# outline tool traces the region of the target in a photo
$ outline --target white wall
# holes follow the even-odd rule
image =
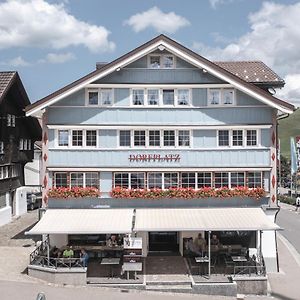
[[[25,184],[25,185],[29,185],[34,186],[41,185],[41,171],[41,151],[39,150],[35,150],[34,153],[34,157],[33,161],[26,164],[24,168]]]
[[[142,256],[145,257],[148,255],[149,245],[148,236],[148,232],[137,232],[137,237],[141,237],[142,239]]]
[[[11,208],[10,206],[6,206],[6,207],[0,209],[0,226],[7,224],[7,223],[11,222]]]

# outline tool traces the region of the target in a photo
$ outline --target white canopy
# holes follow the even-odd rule
[[[130,233],[132,230],[133,209],[48,209],[40,220],[27,234],[39,235],[44,234],[84,234],[115,233]]]
[[[137,209],[134,231],[197,231],[201,230],[212,231],[238,231],[277,230],[281,229],[267,217],[261,208],[195,208],[185,209],[179,208],[167,209]]]

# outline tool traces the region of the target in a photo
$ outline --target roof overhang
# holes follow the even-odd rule
[[[110,74],[120,68],[122,68],[159,48],[160,46],[197,67],[206,71],[232,85],[236,88],[268,105],[288,114],[293,113],[294,109],[293,105],[271,96],[270,94],[251,84],[244,81],[211,62],[174,41],[162,35],[145,44],[114,61],[106,65],[102,68],[93,72],[84,80],[78,80],[78,84],[74,84],[60,93],[51,95],[28,107],[26,114],[28,116],[35,115],[33,116],[39,115],[39,111],[76,92],[90,84],[94,81],[98,80]]]

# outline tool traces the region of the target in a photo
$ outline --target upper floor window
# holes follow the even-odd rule
[[[175,146],[175,131],[173,130],[164,130],[163,133],[163,137],[164,137],[163,141],[164,146]]]
[[[142,89],[135,89],[133,90],[132,91],[132,101],[133,105],[144,105],[144,90]]]
[[[119,145],[123,147],[130,147],[131,145],[131,131],[129,130],[121,130],[119,134]]]
[[[137,130],[139,131],[134,131],[134,146],[145,146],[146,144],[146,134],[144,130]]]
[[[87,101],[88,105],[95,106],[108,106],[113,104],[113,89],[108,89],[105,88],[101,89],[91,89],[87,90]]]
[[[163,105],[174,105],[174,89],[165,89],[167,90],[163,90]]]
[[[58,130],[58,145],[61,146],[69,146],[69,131],[67,130]]]
[[[179,130],[178,133],[178,146],[190,146],[190,131],[186,130]]]
[[[234,89],[224,88],[225,89],[222,88],[218,89],[208,89],[208,105],[213,106],[221,105],[224,106],[229,105],[233,105],[234,103]]]
[[[72,133],[72,146],[83,146],[83,131],[81,130],[73,130]]]
[[[218,133],[218,145],[221,146],[241,147],[248,146],[258,146],[258,130],[256,129],[245,130],[243,129],[240,129],[236,130],[219,130]]]
[[[4,154],[4,142],[2,141],[0,141],[0,154]]]
[[[190,103],[190,98],[189,93],[190,93],[189,89],[178,89],[177,94],[177,104],[180,105],[189,105]]]
[[[232,133],[232,146],[243,146],[243,130],[233,130]]]
[[[31,140],[29,139],[20,139],[19,144],[19,150],[31,150]]]
[[[7,114],[7,127],[15,127],[15,122],[16,118],[15,115],[9,114]]]
[[[95,147],[97,146],[97,131],[95,130],[87,130],[86,133],[86,146]]]
[[[174,62],[175,60],[173,55],[164,54],[162,55],[150,55],[149,58],[149,64],[148,62],[149,68],[155,69],[162,68],[168,69],[173,68],[174,68]]]
[[[229,146],[229,130],[219,130],[218,133],[218,145],[221,146]]]
[[[149,88],[147,97],[148,103],[148,105],[159,105],[159,89],[150,89]]]
[[[257,146],[257,130],[247,130],[246,133],[247,146]]]

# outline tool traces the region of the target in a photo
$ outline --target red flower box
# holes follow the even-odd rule
[[[92,197],[99,197],[100,193],[99,189],[92,187],[85,187],[87,188],[79,187],[66,188],[64,187],[61,187],[57,188],[53,188],[48,191],[48,197],[55,198],[73,198]]]

